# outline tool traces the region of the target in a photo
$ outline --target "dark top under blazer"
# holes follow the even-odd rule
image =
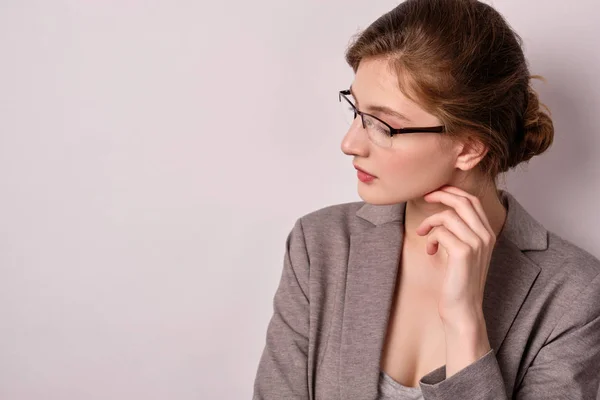
[[[382,348],[391,307],[401,253],[405,202],[389,205],[375,205],[360,201],[329,206],[302,216],[296,221],[287,238],[282,274],[273,301],[273,313],[266,331],[266,343],[259,362],[254,384],[253,400],[307,399],[326,400],[363,400],[376,398]],[[600,260],[568,241],[549,231],[531,216],[509,192],[500,189],[502,200],[507,208],[507,218],[493,251],[484,293],[483,308],[491,350],[483,357],[446,379],[445,364],[423,376],[419,383],[425,400],[490,399],[600,399]]]

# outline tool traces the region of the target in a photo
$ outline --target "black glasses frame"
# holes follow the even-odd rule
[[[445,126],[425,127],[394,128],[387,123],[383,121],[377,117],[373,115],[359,111],[356,107],[346,96],[351,95],[351,90],[343,90],[339,92],[339,101],[341,102],[342,96],[354,110],[354,118],[360,114],[363,128],[366,128],[364,120],[363,115],[366,115],[377,120],[389,128],[391,137],[397,134],[416,133],[424,132],[431,133],[429,132],[440,133],[445,132]]]

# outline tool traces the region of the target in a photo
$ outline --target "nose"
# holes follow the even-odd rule
[[[344,137],[341,143],[341,149],[344,154],[349,155],[358,155],[364,157],[368,156],[369,150],[371,143],[367,135],[367,133],[363,128],[361,123],[360,116],[357,116],[352,123]]]

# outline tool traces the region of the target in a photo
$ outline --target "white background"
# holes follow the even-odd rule
[[[297,217],[327,205],[357,200],[355,169],[339,147],[346,128],[340,117],[337,91],[348,87],[354,75],[343,59],[350,36],[396,5],[395,1],[164,1],[0,1],[0,398],[4,400],[159,399],[249,399],[283,262],[285,238]],[[552,109],[556,131],[554,146],[523,169],[508,174],[508,189],[545,226],[599,257],[600,139],[597,126],[600,107],[600,53],[598,47],[600,7],[596,1],[498,0],[492,3],[522,36],[532,72],[546,76],[548,83],[536,83],[542,100]]]

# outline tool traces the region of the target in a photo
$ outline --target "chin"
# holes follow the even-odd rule
[[[375,188],[371,186],[361,188],[359,185],[358,194],[359,196],[364,202],[375,205],[389,205],[407,201],[397,196],[390,196],[389,194],[383,193]]]

